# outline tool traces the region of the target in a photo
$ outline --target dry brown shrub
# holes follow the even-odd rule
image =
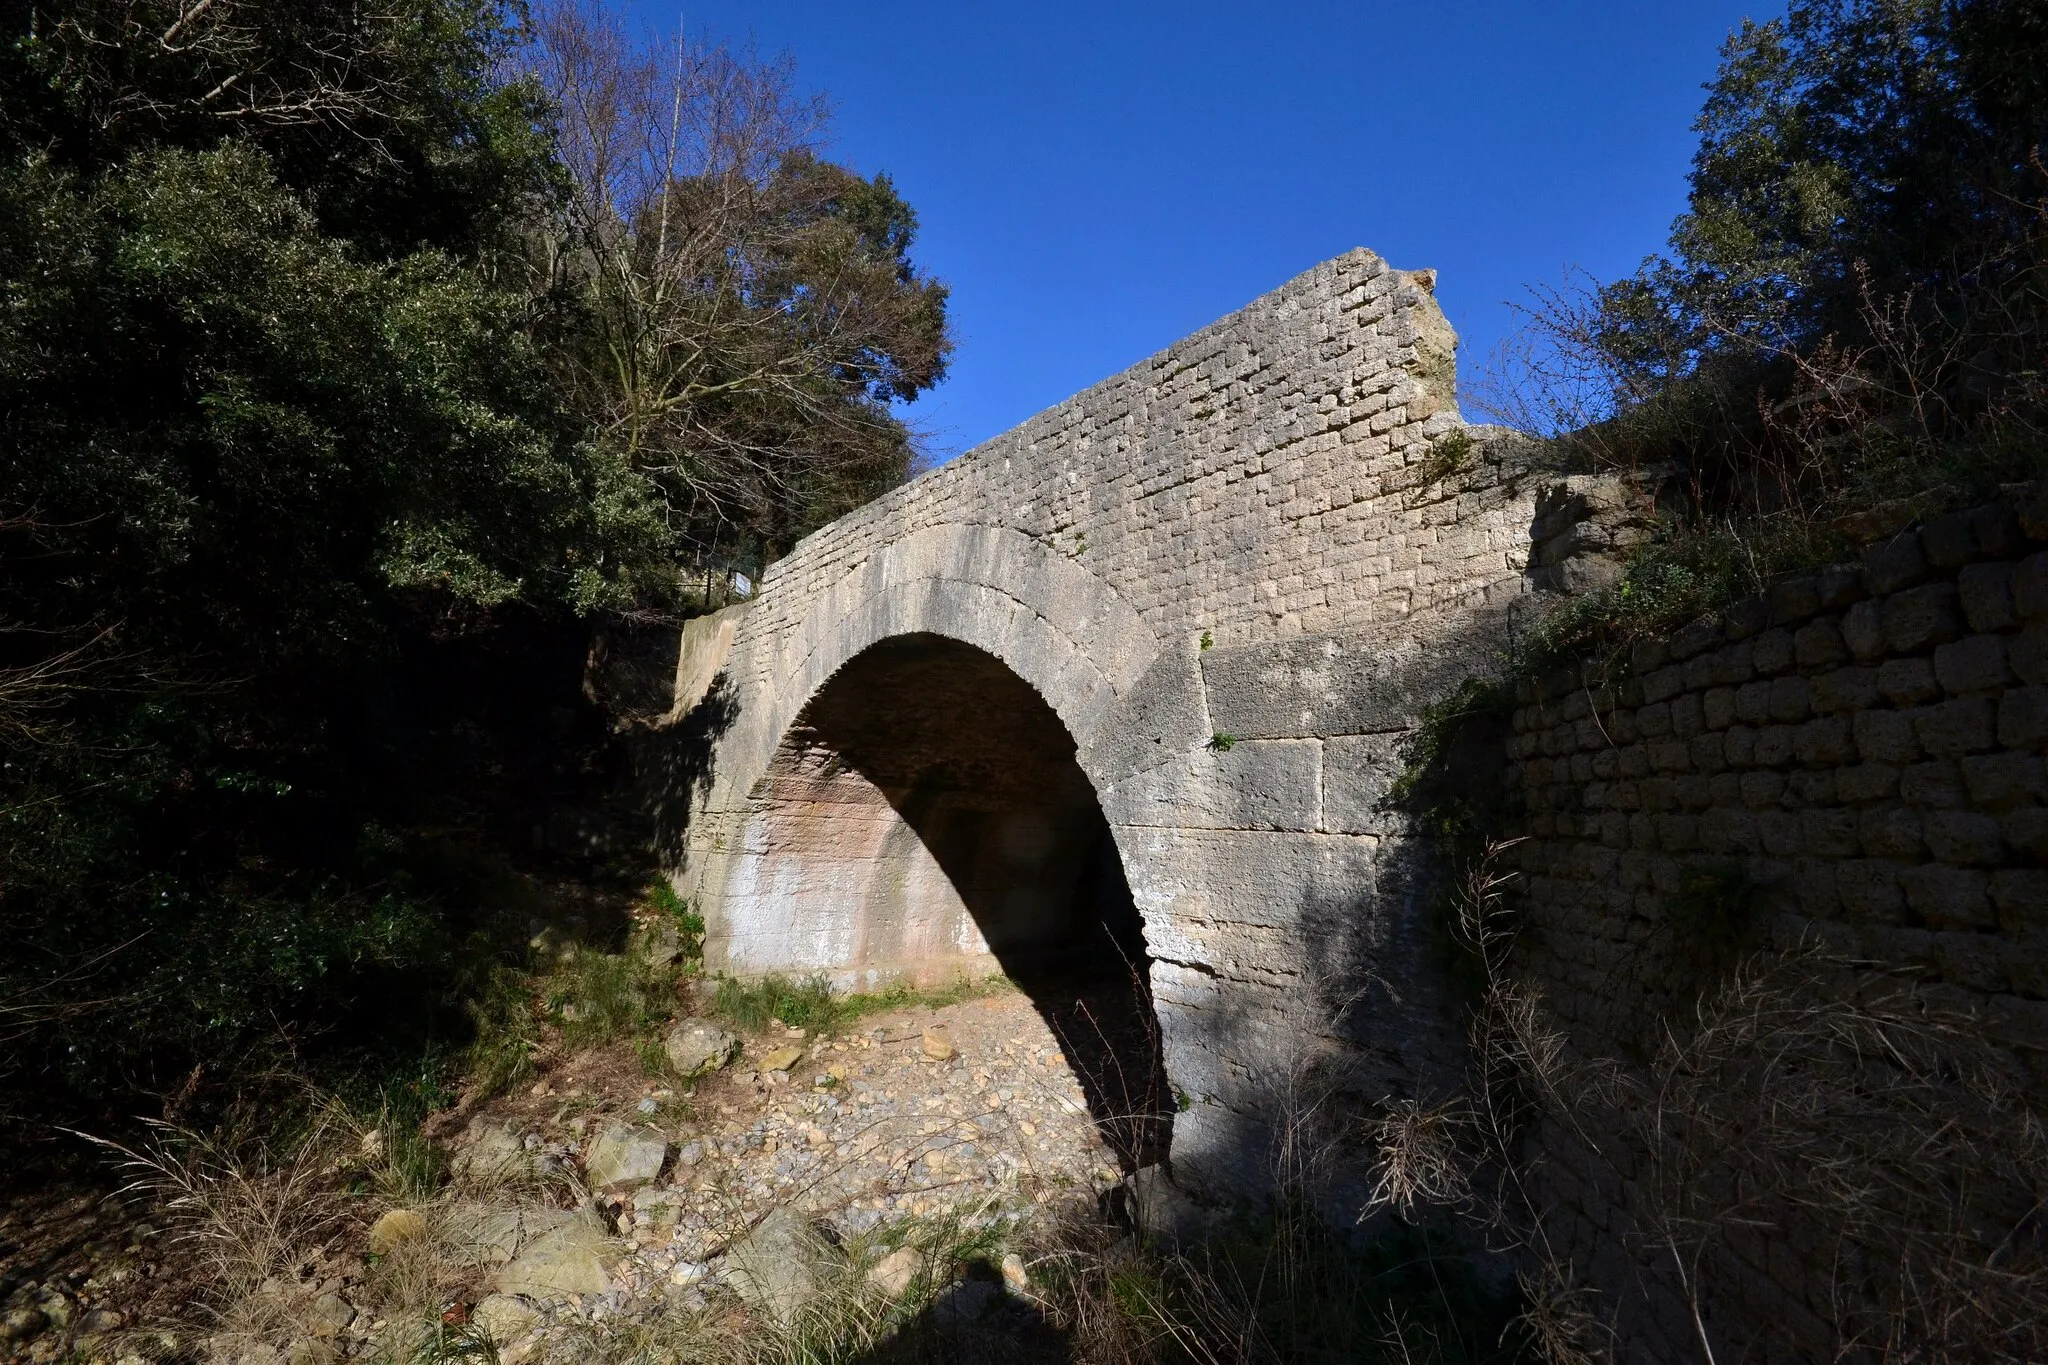
[[[2048,1132],[2025,1077],[1979,1019],[1914,979],[1809,950],[1755,957],[1703,1003],[1689,1028],[1672,1032],[1654,1066],[1644,1129],[1651,1232],[1707,1301],[1736,1291],[1764,1243],[1781,1243],[1822,1276],[1842,1357],[1891,1361],[2022,1361],[2048,1357]]]

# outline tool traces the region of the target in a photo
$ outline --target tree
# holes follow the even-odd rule
[[[1668,250],[1625,279],[1539,291],[1511,370],[1481,402],[1509,422],[1554,438],[1568,459],[1669,472],[1665,504],[1689,510],[1671,534],[1698,537],[1684,555],[1716,561],[1706,575],[1733,591],[1779,568],[1846,553],[1842,537],[1871,509],[1939,496],[1988,496],[1998,483],[2037,472],[2048,435],[2048,163],[2048,12],[2023,0],[1794,0],[1781,20],[1746,24],[1729,38],[1699,118],[1688,209],[1674,222]]]
[[[346,1006],[367,976],[446,960],[435,906],[409,889],[390,831],[417,814],[381,711],[417,642],[510,609],[568,612],[633,601],[645,566],[665,563],[666,538],[650,488],[554,399],[531,298],[505,266],[520,223],[559,192],[536,90],[503,74],[515,29],[499,6],[438,0],[369,4],[77,2],[14,7],[0,54],[0,498],[0,676],[23,680],[0,774],[0,1001],[70,1025],[10,1041],[7,1062],[107,1091],[144,1085],[280,1026],[298,1033]]]
[[[580,723],[602,737],[601,718],[573,711],[591,622],[689,610],[681,590],[709,557],[773,549],[904,476],[911,446],[890,405],[937,381],[945,359],[944,290],[909,263],[914,217],[885,179],[863,180],[815,154],[823,109],[793,97],[790,70],[700,45],[645,59],[593,10],[550,11],[537,33],[511,0],[41,0],[0,5],[0,938],[0,1072],[46,1096],[168,1091],[199,1065],[243,1076],[292,1050],[363,1051],[436,1015],[496,948],[494,908],[440,851],[449,839],[525,843],[543,786],[574,766],[553,746]]]
[[[909,258],[917,219],[886,176],[865,179],[819,155],[825,108],[794,95],[791,67],[685,39],[635,49],[613,18],[587,0],[564,0],[541,11],[533,62],[555,105],[572,188],[542,244],[549,280],[579,304],[581,328],[557,350],[562,389],[604,441],[661,490],[673,532],[696,562],[775,555],[797,537],[904,479],[913,458],[907,431],[890,409],[941,380],[948,351],[945,286],[920,273]]]
[[[1795,0],[1782,19],[1746,23],[1729,39],[1699,118],[1688,211],[1673,224],[1669,255],[1650,259],[1636,275],[1600,289],[1595,339],[1626,379],[1655,383],[1689,373],[1713,356],[1810,350],[1830,335],[1853,342],[1869,336],[1866,301],[1915,293],[1923,310],[1956,312],[1998,297],[2033,269],[2047,182],[2037,154],[2048,137],[2048,12],[2026,0]]]

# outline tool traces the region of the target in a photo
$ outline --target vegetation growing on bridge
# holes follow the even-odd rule
[[[1868,542],[1946,511],[1996,500],[2001,484],[2048,474],[2048,21],[2038,7],[1990,0],[1794,0],[1783,19],[1745,26],[1731,38],[1701,114],[1689,209],[1674,225],[1669,250],[1623,280],[1539,293],[1518,372],[1489,395],[1496,414],[1542,437],[1559,469],[1625,474],[1658,496],[1655,532],[1626,554],[1617,582],[1564,602],[1517,640],[1498,678],[1472,681],[1423,716],[1392,799],[1419,812],[1452,864],[1438,918],[1468,977],[1473,1061],[1467,1096],[1391,1108],[1381,1128],[1386,1186],[1469,1212],[1524,1249],[1531,1307],[1562,1306],[1539,1341],[1548,1360],[1599,1359],[1610,1347],[1619,1281],[1588,1289],[1587,1256],[1556,1239],[1571,1219],[1543,1164],[1643,1191],[1608,1203],[1604,1236],[1660,1260],[1703,1359],[1745,1311],[1757,1323],[1777,1311],[1725,1258],[1725,1247],[1763,1230],[1772,1247],[1821,1246],[1856,1275],[1834,1279],[1833,1320],[1810,1331],[1813,1342],[1916,1358],[2029,1359],[2038,1354],[2047,1273],[2030,1236],[2048,1162],[2029,1138],[2041,1119],[1997,1033],[1934,997],[1965,977],[1937,968],[1937,987],[1880,948],[1845,953],[1758,928],[1777,903],[1792,923],[1808,902],[1752,879],[1753,860],[1698,861],[1683,840],[1629,833],[1613,851],[1675,871],[1656,911],[1628,919],[1629,946],[1598,970],[1614,987],[1666,951],[1677,979],[1639,1054],[1597,1035],[1525,958],[1509,853],[1523,824],[1498,778],[1517,683],[1626,673],[1631,645],[1688,625],[1794,571],[1858,559]],[[1573,844],[1537,839],[1531,868],[1549,870]],[[1532,940],[1563,931],[1555,915],[1530,915]],[[1598,786],[1575,770],[1565,804]]]

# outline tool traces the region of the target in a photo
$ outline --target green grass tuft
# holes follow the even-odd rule
[[[721,1018],[749,1031],[761,1031],[772,1018],[792,1027],[818,1032],[844,1027],[865,1016],[916,1007],[938,1008],[1016,988],[1006,977],[961,978],[942,988],[921,988],[900,982],[873,993],[836,994],[822,974],[794,980],[778,974],[752,980],[720,979],[711,1008]]]

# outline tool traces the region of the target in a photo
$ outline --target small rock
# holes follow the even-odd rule
[[[685,1167],[694,1167],[702,1161],[706,1153],[705,1145],[701,1140],[693,1140],[681,1146],[676,1155],[677,1165]]]
[[[570,1295],[594,1295],[608,1292],[614,1287],[609,1270],[624,1250],[610,1240],[592,1216],[574,1217],[536,1238],[500,1270],[494,1283],[498,1293],[523,1295],[544,1302],[566,1301]]]
[[[949,1061],[957,1055],[957,1050],[942,1026],[934,1025],[924,1030],[921,1044],[923,1055],[933,1061]]]
[[[640,944],[641,956],[649,965],[658,967],[670,965],[681,955],[682,943],[678,926],[671,920],[663,918],[652,925],[645,931]]]
[[[501,1293],[488,1296],[474,1306],[470,1321],[501,1348],[524,1336],[539,1320],[541,1315],[528,1301],[514,1295]]]
[[[795,1210],[780,1205],[751,1232],[728,1251],[726,1279],[742,1299],[784,1325],[817,1296],[820,1286],[819,1266],[827,1250],[821,1238]]]
[[[1001,1262],[1001,1270],[1005,1286],[1014,1293],[1023,1293],[1029,1289],[1030,1281],[1020,1255],[1013,1252],[1005,1255]]]
[[[659,1101],[651,1097],[641,1099],[636,1107],[636,1111],[643,1116],[651,1116],[657,1113],[660,1106]]]
[[[329,1338],[340,1335],[350,1326],[357,1316],[355,1308],[336,1294],[326,1293],[315,1299],[307,1316],[306,1328],[313,1338]]]
[[[283,1355],[284,1365],[336,1365],[340,1358],[340,1354],[332,1342],[314,1338],[301,1338],[292,1342]]]
[[[670,1283],[677,1287],[689,1287],[703,1282],[708,1274],[708,1267],[703,1263],[684,1260],[677,1263],[672,1269],[669,1276]]]
[[[910,1286],[924,1267],[926,1258],[915,1248],[904,1247],[892,1252],[874,1265],[867,1273],[867,1280],[891,1298],[900,1297]]]
[[[563,1210],[540,1208],[509,1209],[471,1204],[451,1205],[445,1219],[443,1237],[449,1247],[459,1249],[465,1261],[494,1268],[510,1261],[526,1245],[571,1221],[575,1215]]]
[[[511,1125],[495,1125],[483,1129],[457,1156],[453,1164],[453,1174],[459,1182],[474,1185],[494,1184],[518,1180],[532,1170],[532,1159],[520,1134]]]
[[[90,1335],[98,1335],[119,1329],[125,1322],[125,1316],[117,1311],[99,1307],[87,1313],[81,1318],[78,1329],[81,1334]]]
[[[404,1243],[428,1236],[428,1225],[423,1216],[415,1211],[407,1209],[392,1209],[380,1216],[373,1225],[369,1234],[369,1249],[371,1254],[379,1256],[387,1255]]]
[[[0,1339],[11,1342],[27,1340],[41,1333],[48,1324],[48,1318],[40,1309],[32,1307],[22,1307],[10,1311],[0,1322]]]
[[[678,1074],[687,1077],[717,1070],[728,1063],[737,1049],[738,1041],[732,1034],[703,1019],[692,1018],[681,1021],[668,1030],[663,1039],[664,1050],[670,1064]]]
[[[588,1182],[593,1189],[612,1191],[628,1191],[650,1184],[658,1177],[667,1159],[670,1144],[665,1133],[653,1128],[614,1123],[604,1126],[591,1146],[585,1161]]]
[[[758,1069],[764,1073],[779,1071],[787,1073],[796,1062],[802,1058],[804,1049],[794,1046],[784,1046],[769,1053],[759,1060]]]
[[[1214,1215],[1173,1183],[1164,1166],[1154,1164],[1135,1170],[1123,1183],[1128,1208],[1137,1225],[1147,1236],[1172,1241],[1195,1235],[1213,1221]]]
[[[943,1294],[933,1306],[933,1317],[941,1323],[969,1322],[978,1319],[986,1312],[991,1302],[999,1292],[999,1286],[990,1280],[968,1279],[955,1284]]]

